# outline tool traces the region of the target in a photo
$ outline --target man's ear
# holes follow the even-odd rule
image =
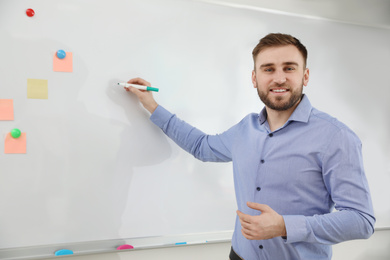
[[[254,70],[252,72],[252,83],[255,89],[256,88],[257,88],[256,74]]]
[[[310,69],[306,68],[304,74],[303,81],[303,85],[306,86],[307,86],[307,85],[309,81],[309,70]]]

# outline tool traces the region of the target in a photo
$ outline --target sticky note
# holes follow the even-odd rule
[[[72,52],[65,52],[66,54],[65,58],[61,59],[57,57],[57,53],[54,54],[53,59],[53,71],[58,72],[73,72],[73,56]]]
[[[0,99],[0,120],[14,120],[14,115],[13,100],[11,99]]]
[[[27,79],[27,98],[34,99],[48,99],[48,80],[40,79]]]
[[[4,152],[7,154],[22,154],[26,153],[26,133],[21,133],[20,137],[16,138],[11,137],[11,133],[8,133],[6,136],[4,144]]]

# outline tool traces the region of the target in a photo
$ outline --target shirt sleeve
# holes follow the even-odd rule
[[[163,132],[177,144],[186,151],[192,154],[196,158],[203,161],[222,162],[227,162],[232,160],[231,149],[231,141],[233,129],[231,129],[219,135],[208,135],[196,128],[181,120],[161,106],[158,106],[157,108],[151,116],[151,121],[160,128],[161,128]]]
[[[334,203],[336,211],[324,215],[304,216],[298,215],[294,216],[288,215],[284,216],[287,233],[286,243],[302,242],[306,242],[328,244],[334,244],[353,239],[364,239],[369,237],[373,234],[375,221],[370,193],[364,170],[361,149],[361,143],[357,136],[350,130],[346,128],[336,133],[323,154],[322,169],[323,179],[327,189]]]

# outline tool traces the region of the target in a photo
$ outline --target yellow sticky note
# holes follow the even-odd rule
[[[73,56],[72,52],[66,52],[66,54],[65,58],[62,59],[58,58],[56,54],[54,54],[53,61],[53,71],[58,72],[73,72]]]
[[[14,120],[14,115],[13,100],[11,99],[0,99],[0,120]]]
[[[27,98],[36,99],[48,99],[48,80],[38,79],[27,79]]]
[[[4,151],[6,154],[22,154],[26,153],[26,133],[21,133],[20,137],[16,138],[11,137],[11,133],[8,133],[6,136],[5,142]]]

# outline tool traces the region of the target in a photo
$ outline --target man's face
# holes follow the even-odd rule
[[[304,67],[304,60],[302,55],[296,47],[292,45],[288,45],[286,46],[266,48],[259,53],[255,60],[255,69],[252,73],[252,81],[254,86],[257,90],[260,98],[267,108],[278,111],[286,111],[292,109],[298,104],[302,96],[303,86],[307,85],[309,78],[309,70]]]

